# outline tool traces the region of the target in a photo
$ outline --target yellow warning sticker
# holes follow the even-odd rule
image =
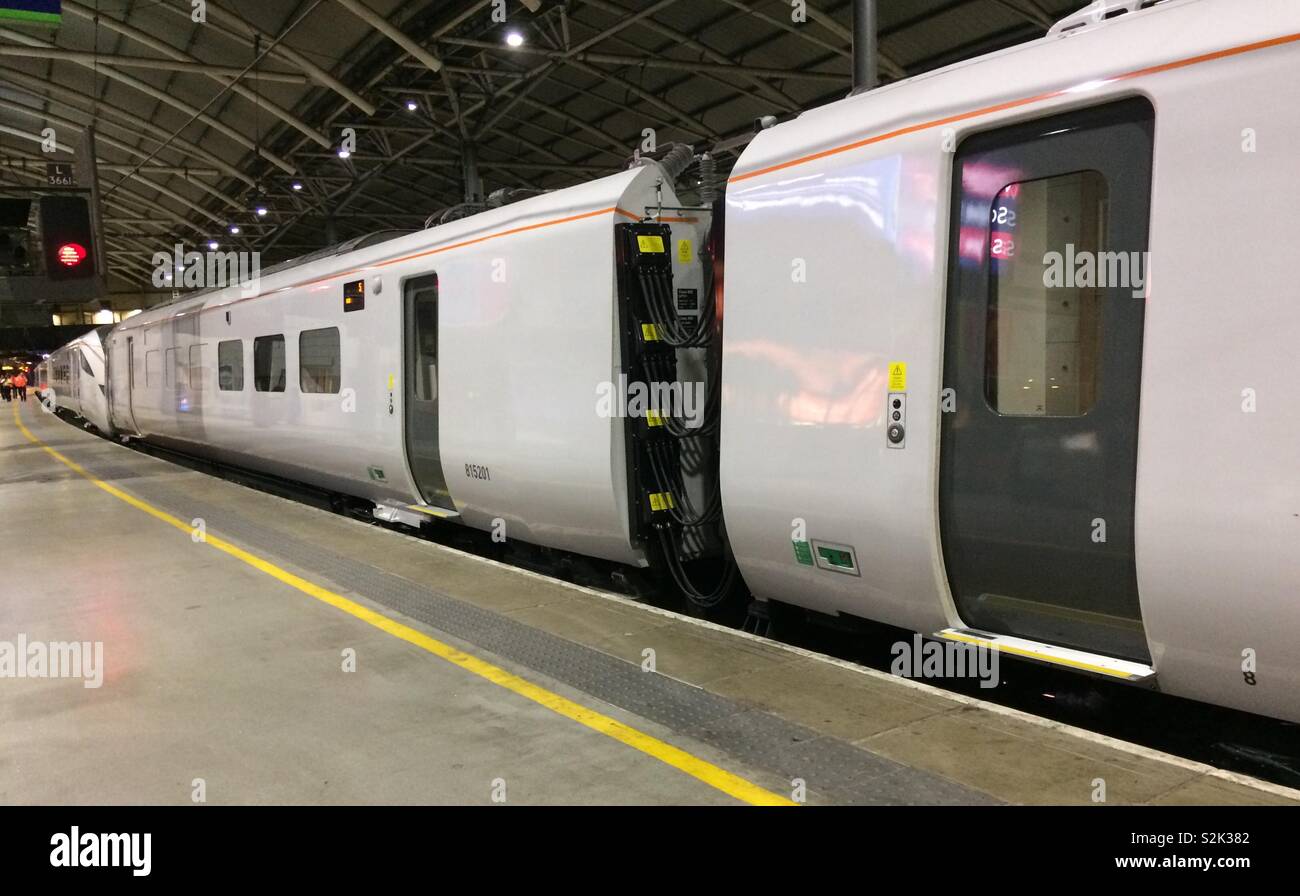
[[[692,241],[688,239],[680,239],[677,244],[678,261],[683,264],[690,264],[693,259],[693,250]]]
[[[657,341],[659,338],[655,324],[643,323],[641,328],[642,328],[643,339],[646,341]]]
[[[889,391],[894,392],[902,392],[907,390],[907,366],[905,362],[897,362],[890,362],[889,369]]]
[[[388,390],[393,392],[395,381],[395,375],[389,373],[388,378]]]
[[[638,235],[637,239],[639,250],[644,253],[664,253],[665,249],[662,237],[657,235]]]
[[[656,411],[652,410],[647,410],[646,417],[648,426],[655,427],[664,425],[663,417]]]
[[[653,511],[657,512],[661,512],[675,506],[672,497],[670,493],[653,493],[649,495],[650,504]]]

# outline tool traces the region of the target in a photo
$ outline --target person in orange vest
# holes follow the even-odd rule
[[[16,376],[12,378],[12,387],[21,401],[26,402],[26,392],[28,381],[24,372],[20,370]]]

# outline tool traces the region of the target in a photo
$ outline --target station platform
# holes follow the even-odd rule
[[[1109,804],[1298,804],[1297,792],[1118,741],[535,574],[276,497],[155,459],[83,431],[29,403],[0,406],[0,500],[8,533],[0,542],[0,642],[102,642],[102,682],[86,688],[87,678],[0,677],[0,803],[39,804],[392,804],[1093,804],[1100,778]]]

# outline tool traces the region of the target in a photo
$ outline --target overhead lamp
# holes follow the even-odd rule
[[[406,107],[408,111],[413,112],[417,111],[418,107],[417,101],[413,99],[408,99],[406,102]]]
[[[348,149],[340,149],[338,152],[338,157],[342,159],[347,159],[350,157],[351,153]]]
[[[216,240],[212,240],[208,242],[208,247],[210,251],[217,251],[219,248],[219,244]]]
[[[294,181],[291,185],[292,190],[297,191],[302,191],[303,187],[302,183],[298,181]]]
[[[236,224],[231,224],[229,228],[229,232],[233,235],[238,235],[242,229]]]
[[[516,30],[511,30],[506,33],[505,37],[505,41],[507,45],[513,48],[517,48],[523,45],[525,41],[522,33]]]
[[[264,217],[269,212],[265,206],[258,205],[255,210],[256,215],[260,217]]]

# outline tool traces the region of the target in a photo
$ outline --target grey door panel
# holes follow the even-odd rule
[[[956,410],[943,414],[941,426],[940,518],[945,564],[959,613],[967,626],[1143,661],[1150,659],[1141,621],[1134,556],[1134,504],[1144,309],[1143,282],[1149,225],[1153,113],[1146,100],[1130,100],[969,138],[955,158],[952,236],[945,338],[944,388],[954,390]]]
[[[409,464],[418,489],[427,503],[450,510],[455,510],[443,473],[439,448],[438,409],[438,279],[435,273],[405,281],[403,288],[404,316],[404,396],[406,445]]]

